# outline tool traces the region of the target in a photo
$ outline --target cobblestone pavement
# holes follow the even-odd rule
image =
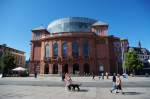
[[[3,80],[20,81],[18,80],[29,81],[53,81],[51,82],[61,81],[61,77],[55,77],[51,76],[47,77],[40,76],[36,78],[32,77],[8,77],[0,78],[0,81]],[[96,81],[108,82],[112,81],[112,76],[109,76],[109,79],[106,79],[106,78],[103,80],[99,79],[98,76],[96,76],[94,81],[92,78],[93,77],[71,77],[73,81],[88,82],[98,82]],[[134,81],[150,81],[150,77],[128,77],[128,79],[124,78],[121,77],[123,81],[127,82],[131,81],[129,82]]]
[[[0,99],[130,99],[128,98],[137,99],[150,99],[149,94],[150,96],[150,88],[124,88],[123,92],[125,93],[123,95],[119,93],[115,94],[110,93],[110,89],[109,88],[85,87],[81,87],[81,91],[68,91],[63,87],[54,87],[36,86],[26,86],[8,85],[0,85]]]

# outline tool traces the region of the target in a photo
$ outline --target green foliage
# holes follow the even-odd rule
[[[3,61],[3,57],[0,57],[0,72],[1,74],[4,66]]]
[[[125,54],[125,58],[124,65],[127,70],[131,72],[133,72],[137,70],[142,69],[144,65],[143,66],[143,62],[139,60],[137,55],[135,51],[130,51],[126,53]]]
[[[13,69],[14,67],[15,69],[16,63],[15,57],[10,53],[10,52],[6,50],[3,54],[2,58],[1,56],[0,59],[0,72],[7,73]]]

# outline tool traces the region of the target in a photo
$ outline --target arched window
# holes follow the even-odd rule
[[[83,53],[84,57],[88,57],[89,55],[89,44],[87,40],[83,43]]]
[[[53,47],[53,50],[54,58],[57,58],[58,56],[58,44],[56,42]]]
[[[46,44],[45,47],[45,56],[46,58],[50,57],[50,49],[49,44]]]
[[[74,57],[78,57],[79,53],[78,48],[78,44],[75,40],[72,44],[72,56]]]
[[[64,42],[62,46],[62,55],[63,57],[67,57],[67,42]]]

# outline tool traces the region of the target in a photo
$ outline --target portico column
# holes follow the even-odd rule
[[[59,40],[58,45],[58,57],[61,58],[62,61],[62,42],[63,41]],[[59,64],[58,62],[58,73],[61,74],[62,72],[62,64]]]
[[[67,48],[68,52],[68,56],[67,59],[71,58],[72,56],[72,40],[69,40],[67,44],[68,46],[68,50]],[[72,74],[73,73],[73,69],[72,62],[68,62],[68,73]]]
[[[33,61],[34,59],[34,43],[32,41],[31,46],[31,52],[30,57],[30,61]]]
[[[52,74],[53,66],[53,64],[49,64],[49,74]]]
[[[83,42],[81,38],[80,37],[79,44],[79,56],[83,57],[81,56],[83,56],[83,46],[82,42]]]
[[[84,70],[83,69],[83,61],[80,61],[79,63],[79,67],[80,75],[83,75]]]
[[[58,74],[62,74],[62,64],[58,64]]]
[[[41,42],[41,59],[43,62],[45,55],[45,43],[43,42]]]
[[[84,74],[83,73],[83,66],[84,62],[83,64],[83,59],[80,59],[83,58],[83,42],[82,44],[83,41],[81,37],[79,40],[79,54],[80,58],[79,62],[79,67],[80,75]]]
[[[68,56],[71,57],[72,57],[72,41],[68,41],[68,45],[67,43],[68,47]]]
[[[50,50],[50,57],[53,57],[53,42],[51,41],[49,42]]]
[[[40,74],[44,75],[42,74],[44,74],[45,64],[42,60],[40,67]]]
[[[68,72],[69,74],[73,74],[73,64],[72,63],[68,63]]]

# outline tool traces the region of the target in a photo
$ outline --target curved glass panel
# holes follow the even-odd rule
[[[53,47],[53,52],[54,50],[53,54],[54,52],[54,58],[57,58],[58,56],[58,44],[56,42]]]
[[[75,40],[72,44],[72,56],[74,57],[78,57],[79,56],[78,45],[78,44]]]
[[[67,42],[64,42],[62,46],[62,55],[63,57],[67,57]]]
[[[49,44],[46,44],[45,49],[45,56],[46,58],[50,57],[50,49]]]
[[[70,18],[65,18],[59,19],[55,21],[50,24],[49,23],[48,30],[50,33],[54,33],[67,32],[88,32],[92,31],[90,29],[91,25],[95,23],[96,21],[97,23],[97,20],[81,17],[68,17]]]

